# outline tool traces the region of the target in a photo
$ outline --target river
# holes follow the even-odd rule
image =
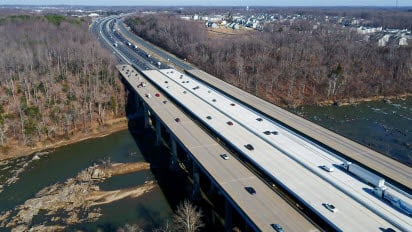
[[[316,106],[298,108],[292,111],[322,126],[354,140],[407,165],[412,166],[412,97],[402,100],[367,102],[353,105],[316,107]]]
[[[59,148],[48,154],[41,156],[40,160],[30,162],[21,175],[19,180],[5,189],[0,195],[0,212],[11,209],[29,199],[34,197],[37,192],[43,188],[58,182],[62,183],[69,178],[75,177],[77,173],[93,164],[109,157],[113,163],[118,162],[131,162],[144,161],[144,156],[128,130],[124,130],[105,137],[87,140]],[[105,231],[115,231],[115,229],[127,223],[132,224],[137,224],[146,230],[159,227],[169,220],[173,212],[166,198],[160,188],[156,187],[153,191],[136,199],[124,199],[102,206],[101,207],[103,215],[98,221],[74,226],[70,229],[81,229],[89,231],[95,231],[99,228]],[[148,180],[155,180],[154,176],[150,170],[125,175],[112,177],[99,185],[102,190],[110,190],[141,185]],[[1,170],[8,166],[17,167],[19,163],[24,163],[30,161],[32,156],[17,159],[10,164],[6,165],[0,166],[0,175],[9,175],[8,170]]]

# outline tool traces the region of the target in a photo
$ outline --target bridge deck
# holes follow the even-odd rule
[[[226,150],[189,118],[178,108],[170,101],[163,96],[157,97],[155,95],[158,91],[140,75],[135,76],[136,71],[130,66],[126,65],[123,70],[123,65],[116,66],[124,78],[137,93],[156,114],[163,123],[185,147],[192,154],[194,158],[201,166],[216,182],[225,193],[251,221],[258,228],[263,231],[274,231],[269,224],[278,223],[287,231],[318,231],[311,223],[258,178],[241,163],[236,159],[231,157],[227,160],[223,160],[219,155],[225,153],[230,155],[230,152]],[[255,195],[249,194],[244,188],[247,186],[252,186],[257,190]],[[136,86],[143,81],[148,85],[145,87],[137,88]],[[180,123],[175,121],[176,117],[180,118]],[[150,92],[151,98],[145,96]],[[162,102],[168,100],[166,104]],[[128,74],[125,73],[129,70]]]
[[[246,104],[255,108],[259,111],[301,133],[306,135],[348,157],[398,183],[411,190],[412,188],[412,168],[405,165],[382,154],[372,150],[362,145],[322,127],[303,118],[293,114],[283,109],[246,92],[215,77],[201,70],[194,69],[192,70],[186,70],[186,73],[220,90]]]

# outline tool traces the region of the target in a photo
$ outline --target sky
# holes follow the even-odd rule
[[[0,5],[101,5],[108,6],[131,5],[169,6],[186,5],[209,6],[288,6],[396,6],[396,2],[398,2],[398,6],[412,6],[412,0],[87,0],[89,1],[81,0],[0,0]]]

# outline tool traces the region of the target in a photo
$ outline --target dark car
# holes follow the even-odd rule
[[[233,125],[233,122],[229,121],[226,123],[231,126]]]
[[[263,121],[263,119],[261,118],[256,118],[256,120],[260,122],[261,121]]]
[[[271,224],[271,226],[274,230],[275,228],[275,231],[279,232],[283,232],[284,231],[282,227],[278,224]]]
[[[210,116],[205,117],[209,120],[211,120],[213,118]]]
[[[245,190],[248,192],[253,195],[257,193],[256,192],[254,188],[249,186],[244,188],[246,189]]]
[[[245,147],[246,148],[249,150],[254,150],[254,148],[251,144],[248,144],[244,145]]]
[[[175,118],[176,123],[177,122],[180,122],[180,118]]]
[[[272,133],[269,131],[264,131],[263,133],[266,135],[270,135]]]
[[[232,103],[229,105],[234,106],[235,106],[235,103]]]

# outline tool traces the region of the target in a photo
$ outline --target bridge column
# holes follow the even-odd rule
[[[216,188],[213,182],[211,180],[210,182],[210,186],[208,191],[208,195],[210,195],[215,194],[217,189]]]
[[[231,205],[227,199],[225,199],[225,231],[228,232],[232,231],[233,224],[232,222],[233,214],[232,210],[233,210]]]
[[[172,134],[170,132],[171,148],[171,159],[169,168],[172,170],[176,170],[177,168],[178,157],[177,156],[177,150],[176,141]]]
[[[200,198],[200,193],[199,172],[199,168],[195,162],[193,160],[193,185],[192,196],[192,200],[196,201],[197,200]]]
[[[154,116],[156,117],[155,120],[156,120],[155,124],[156,138],[155,145],[158,146],[160,145],[162,140],[161,133],[161,122],[159,117],[158,116]]]
[[[147,105],[143,103],[143,107],[144,121],[144,128],[148,128],[149,126],[149,111]]]
[[[136,109],[139,109],[140,105],[140,99],[139,95],[135,92],[134,93],[134,100],[136,105]]]

